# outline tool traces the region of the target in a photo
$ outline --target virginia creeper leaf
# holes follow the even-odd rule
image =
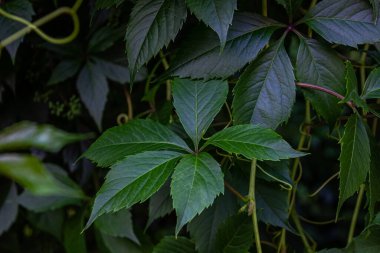
[[[176,167],[172,177],[171,190],[171,194],[173,198],[173,205],[176,211],[177,217],[177,223],[175,233],[177,235],[182,227],[205,209],[212,204],[217,195],[224,192],[224,187],[223,174],[219,165],[207,152],[194,155],[190,154],[183,157]]]
[[[226,100],[228,92],[228,82],[219,80],[202,81],[176,78],[173,83],[173,92],[174,106],[181,122],[185,130],[192,140],[197,151],[199,142],[221,108]]]
[[[341,144],[341,153],[339,158],[340,164],[340,171],[339,175],[340,179],[339,186],[339,200],[337,210],[337,217],[345,200],[354,194],[359,188],[359,187],[365,180],[370,168],[370,148],[369,139],[363,122],[360,116],[353,114],[346,123],[343,136],[340,142]]]
[[[114,28],[106,26],[104,26],[97,30],[92,36],[88,44],[88,50],[89,54],[94,54],[105,51],[111,47],[119,40],[123,37],[123,34],[124,28]]]
[[[43,231],[54,236],[57,240],[62,240],[62,234],[65,218],[65,214],[64,209],[57,209],[57,210],[41,213],[27,212],[26,215],[28,221],[36,228],[41,231]]]
[[[185,2],[181,0],[142,0],[137,2],[132,11],[126,34],[126,42],[127,56],[130,68],[132,80],[139,69],[142,66],[150,60],[150,58],[157,54],[161,48],[168,45],[170,41],[174,39],[176,35],[181,28],[185,20],[187,15]]]
[[[361,98],[358,94],[358,87],[356,75],[355,71],[351,63],[352,62],[346,61],[345,65],[346,65],[345,77],[346,83],[346,93],[345,97],[341,102],[341,103],[345,103],[349,101],[352,101],[355,105],[364,109],[367,113],[369,109],[364,99]]]
[[[181,46],[169,70],[172,75],[181,77],[202,78],[210,79],[216,77],[226,78],[245,66],[249,62],[253,60],[258,54],[263,47],[267,44],[273,32],[282,25],[270,19],[257,15],[245,13],[236,13],[232,25],[229,29],[226,45],[221,53],[220,43],[217,36],[206,29],[199,28],[194,30],[184,42]]]
[[[96,140],[84,154],[83,156],[93,161],[99,165],[97,166],[107,167],[124,158],[129,155],[130,155],[145,151],[154,150],[170,149],[191,151],[184,141],[168,128],[158,123],[151,120],[133,120],[124,125],[111,128],[106,131]]]
[[[17,193],[17,189],[15,185],[16,184],[12,184],[9,190],[7,195],[2,203],[0,201],[0,235],[1,235],[10,228],[15,221],[17,217],[18,212]]]
[[[340,94],[344,94],[345,90],[344,86],[345,82],[345,67],[342,61],[334,52],[321,44],[317,41],[312,39],[300,38],[300,45],[298,50],[296,68],[297,81],[313,84],[333,90]],[[339,114],[340,114],[341,108],[338,104],[339,100],[333,96],[320,91],[304,90],[305,96],[312,104],[317,113],[327,120],[332,126]]]
[[[165,185],[150,198],[149,205],[149,218],[147,222],[146,228],[147,228],[151,225],[153,221],[170,213],[174,210],[173,208],[172,199],[170,195],[170,185],[171,184],[167,183]]]
[[[48,82],[48,85],[51,85],[56,84],[65,81],[70,78],[74,76],[79,70],[81,66],[81,62],[77,60],[64,60],[57,65],[53,71],[51,76]]]
[[[225,0],[186,0],[187,5],[192,13],[201,20],[208,26],[212,28],[218,35],[221,43],[222,49],[226,42],[228,29],[232,22],[234,12],[237,7],[237,0],[223,1]]]
[[[249,123],[258,124],[275,129],[279,124],[285,121],[289,118],[293,104],[295,100],[295,87],[293,70],[292,65],[283,44],[283,38],[276,44],[272,46],[261,56],[249,65],[240,78],[234,89],[234,98],[232,106],[233,112],[234,124],[242,124]]]
[[[277,2],[278,3],[282,5],[286,10],[289,15],[293,15],[294,12],[298,10],[301,5],[303,1],[304,0],[276,0]]]
[[[194,243],[187,238],[185,237],[179,237],[165,236],[160,242],[153,250],[153,253],[196,253]]]
[[[359,44],[380,42],[380,23],[375,24],[374,21],[373,11],[368,0],[323,0],[317,4],[303,20],[305,22],[314,30],[329,42],[355,47]]]
[[[63,228],[63,243],[65,250],[66,253],[87,253],[87,250],[85,238],[84,234],[81,234],[82,226],[83,228],[84,222],[82,213],[77,213],[77,214],[71,217],[66,220],[65,221]]]
[[[306,154],[295,150],[274,131],[273,130],[256,125],[247,124],[245,125],[239,125],[230,127],[222,130],[215,134],[205,143],[204,148],[208,145],[213,145],[232,153],[240,154],[249,159],[268,160],[277,161],[281,159],[285,159],[299,157]]]
[[[111,212],[115,212],[124,208],[128,208],[135,204],[146,200],[157,191],[165,182],[173,170],[177,160],[182,154],[177,152],[169,151],[148,151],[134,155],[128,156],[112,166],[110,172],[107,174],[105,182],[97,194],[90,217],[85,228],[86,230],[97,218],[103,214]]]
[[[371,161],[369,173],[369,191],[367,192],[369,195],[369,206],[368,208],[370,216],[370,220],[372,221],[375,214],[375,209],[376,211],[377,204],[380,200],[380,183],[379,185],[380,179],[380,147],[377,145],[371,145]]]
[[[375,68],[377,69],[372,70],[365,83],[365,88],[364,86],[363,94],[361,95],[364,99],[379,98],[380,98],[380,68]]]

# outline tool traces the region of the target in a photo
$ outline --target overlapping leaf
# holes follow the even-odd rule
[[[170,184],[167,182],[163,187],[150,198],[149,205],[149,218],[147,222],[146,228],[148,228],[152,223],[155,219],[162,217],[170,213],[174,210],[173,208],[172,199],[170,195]]]
[[[362,96],[362,97],[366,99],[375,98],[380,98],[380,68],[375,68],[377,69],[372,70],[366,81]]]
[[[12,184],[9,190],[7,195],[2,203],[0,201],[0,220],[2,221],[0,224],[0,235],[1,235],[10,228],[15,221],[17,217],[18,211],[17,194],[17,190],[16,185]]]
[[[194,243],[187,238],[185,237],[176,237],[168,236],[163,238],[157,246],[153,249],[153,253],[196,253],[196,251],[194,247]]]

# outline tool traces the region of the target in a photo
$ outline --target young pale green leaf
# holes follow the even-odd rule
[[[66,145],[75,142],[88,138],[91,135],[81,134],[71,134],[56,128],[50,125],[39,125],[35,123],[26,121],[23,121],[7,127],[0,132],[0,151],[11,151],[23,149],[36,148],[52,152],[57,152],[61,149]]]
[[[172,172],[178,159],[182,154],[177,152],[169,151],[148,151],[138,154],[129,156],[112,166],[110,171],[107,175],[105,182],[97,194],[90,217],[85,228],[86,229],[100,216],[106,213],[115,212],[124,208],[128,208],[135,204],[146,200],[157,191],[165,182]]]
[[[236,13],[232,25],[229,29],[226,44],[222,52],[218,38],[214,33],[210,33],[209,29],[195,29],[184,42],[181,46],[169,70],[172,75],[181,77],[202,78],[210,79],[216,77],[226,78],[233,74],[242,68],[256,57],[262,48],[268,43],[272,33],[282,25],[277,22],[267,18],[257,15],[245,13]]]
[[[340,164],[340,171],[339,175],[340,179],[339,186],[339,200],[337,210],[337,218],[344,201],[351,196],[358,190],[360,185],[365,182],[365,180],[370,168],[370,145],[368,136],[363,122],[360,116],[353,114],[349,119],[345,126],[344,134],[340,142],[341,144],[341,153],[339,158]]]
[[[375,68],[377,69],[372,70],[366,81],[362,96],[361,97],[365,99],[378,98],[380,98],[380,68]]]
[[[199,142],[221,108],[226,100],[228,92],[228,85],[227,81],[215,80],[205,81],[175,78],[173,84],[173,97],[174,101],[173,103],[180,120],[185,130],[192,140],[197,151],[198,149]]]
[[[84,234],[81,234],[82,227],[84,222],[82,213],[77,213],[77,214],[67,219],[64,224],[63,229],[63,243],[65,250],[66,253],[87,253],[87,250],[85,238]]]
[[[192,13],[210,27],[218,34],[222,47],[223,48],[226,42],[228,29],[232,22],[234,12],[237,7],[237,0],[224,1],[222,0],[186,0],[187,5]]]
[[[373,11],[368,0],[324,0],[319,2],[302,21],[307,24],[325,39],[330,42],[355,47],[359,44],[380,42],[380,23],[375,24],[374,22]]]
[[[191,151],[184,141],[168,128],[160,124],[151,120],[133,120],[124,125],[111,128],[106,131],[96,140],[84,154],[83,156],[95,162],[98,166],[107,167],[124,158],[129,155],[130,155],[145,151],[168,149]]]
[[[132,215],[128,209],[123,209],[115,213],[107,213],[101,216],[95,221],[95,225],[99,231],[108,235],[118,237],[125,237],[138,244],[140,243],[133,230]]]
[[[370,220],[372,221],[375,214],[376,208],[377,203],[380,202],[380,183],[379,185],[380,179],[380,147],[377,145],[372,145],[371,148],[371,161],[369,173],[369,189],[367,193],[368,194],[369,204],[368,210],[370,215]]]
[[[215,252],[215,241],[217,232],[220,224],[225,221],[226,218],[232,215],[237,212],[237,206],[236,197],[229,192],[225,192],[225,194],[217,197],[212,206],[203,211],[200,215],[196,216],[188,225],[187,228],[195,242],[196,248],[199,253],[204,253]]]
[[[173,198],[173,205],[176,211],[177,217],[177,223],[175,233],[177,235],[182,227],[205,209],[212,204],[217,195],[224,192],[224,187],[223,174],[219,165],[207,152],[194,155],[187,155],[183,157],[176,167],[172,177],[171,190],[171,194]]]
[[[343,95],[345,91],[344,83],[345,85],[345,67],[342,60],[331,50],[321,44],[317,41],[312,39],[300,38],[300,45],[298,51],[296,63],[296,76],[298,81],[313,84],[333,90]],[[315,110],[332,125],[334,124],[336,119],[339,115],[342,107],[338,104],[339,100],[331,95],[318,91],[306,90],[305,88],[304,93],[305,97],[311,102]]]
[[[16,184],[12,184],[9,190],[7,195],[2,203],[0,202],[0,236],[10,228],[15,221],[17,217],[18,212],[17,193],[17,189],[15,185]]]
[[[179,237],[165,236],[160,242],[153,250],[153,253],[196,253],[195,247],[194,243],[187,238],[185,237]]]
[[[242,124],[249,123],[258,124],[275,129],[279,124],[285,121],[289,118],[293,104],[295,100],[295,80],[292,65],[283,44],[283,38],[272,46],[260,57],[250,64],[241,76],[237,84],[234,89],[234,99],[232,104],[234,124]]]
[[[149,61],[151,57],[158,53],[161,48],[168,45],[170,41],[174,39],[178,32],[181,28],[187,16],[185,1],[181,0],[142,0],[137,2],[132,11],[126,34],[126,44],[127,56],[130,68],[132,81],[139,68]]]
[[[149,205],[149,217],[147,222],[146,227],[147,228],[151,225],[153,221],[170,213],[174,210],[173,208],[172,199],[170,195],[170,184],[167,182],[163,187],[150,198]]]
[[[206,142],[202,148],[206,147],[208,145],[213,145],[225,150],[225,151],[242,155],[249,159],[268,160],[277,161],[281,159],[285,159],[299,157],[306,154],[292,149],[291,147],[284,139],[273,130],[256,125],[247,124],[245,125],[238,125],[227,128],[215,134]]]
[[[253,231],[252,224],[248,216],[240,214],[229,218],[222,224],[218,230],[216,237],[216,250],[213,252],[220,253],[237,253],[248,252],[249,249],[253,242]]]
[[[48,82],[48,85],[53,85],[65,81],[70,78],[74,76],[79,70],[82,64],[79,60],[64,60],[57,65],[53,71],[51,76]]]

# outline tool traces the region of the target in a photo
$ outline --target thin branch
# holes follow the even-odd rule
[[[245,202],[248,200],[243,196],[235,189],[231,186],[228,182],[224,181],[224,184],[227,189],[241,200],[244,202]]]

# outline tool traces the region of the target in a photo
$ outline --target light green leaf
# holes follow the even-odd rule
[[[347,199],[357,191],[362,183],[364,183],[370,168],[370,148],[369,139],[363,122],[360,116],[353,114],[349,119],[345,126],[344,134],[340,142],[341,144],[341,153],[339,158],[340,164],[340,171],[339,175],[340,179],[339,186],[339,200],[337,210],[337,218],[344,201]]]
[[[174,106],[181,122],[185,130],[192,140],[197,151],[198,149],[199,142],[218,113],[226,100],[228,92],[228,85],[227,81],[216,80],[204,81],[194,81],[187,79],[183,79],[175,78],[173,84],[173,92]]]
[[[64,224],[63,231],[63,243],[65,250],[66,253],[86,253],[87,251],[86,243],[84,234],[81,234],[81,231],[84,224],[83,217],[82,213],[78,213],[74,215],[74,216],[67,219]]]
[[[201,20],[208,26],[212,28],[218,35],[221,43],[222,49],[226,42],[228,29],[232,22],[234,12],[237,7],[237,0],[223,1],[225,0],[186,0],[187,5],[192,13]]]
[[[195,247],[194,243],[187,238],[185,237],[181,237],[165,236],[160,242],[153,250],[153,253],[196,253]]]
[[[366,81],[362,96],[364,99],[379,98],[380,98],[380,68],[375,68],[377,69],[372,70]]]
[[[149,217],[147,222],[146,227],[147,228],[151,225],[153,221],[170,213],[174,210],[173,208],[172,199],[170,195],[170,184],[167,182],[163,187],[150,198],[149,205]]]
[[[143,202],[156,192],[162,186],[173,171],[177,160],[182,154],[177,152],[169,151],[148,151],[138,154],[129,156],[112,166],[110,172],[107,174],[105,182],[97,194],[90,217],[85,228],[86,229],[100,216],[106,213],[115,212],[124,208],[128,208],[139,202]]]
[[[199,153],[201,154],[190,155],[190,154],[183,157],[176,167],[172,177],[171,190],[171,194],[173,198],[173,205],[177,215],[176,236],[182,227],[205,209],[212,204],[217,195],[224,192],[224,187],[223,174],[219,165],[208,153]]]
[[[80,61],[76,60],[64,60],[57,65],[53,71],[51,76],[48,82],[48,85],[51,85],[59,83],[65,81],[70,78],[77,74],[82,64]]]
[[[17,193],[17,189],[15,185],[13,184],[12,184],[8,191],[7,195],[2,203],[0,202],[0,236],[9,229],[16,220],[18,213]]]
[[[137,2],[132,11],[125,38],[126,38],[126,43],[127,55],[131,73],[132,80],[139,69],[155,55],[158,53],[161,48],[168,45],[170,41],[174,39],[181,28],[185,20],[187,15],[185,2],[181,0],[142,0]]]
[[[307,24],[325,39],[330,42],[355,47],[359,44],[380,42],[380,24],[375,25],[374,20],[373,11],[368,1],[366,0],[324,0],[319,2],[302,21]]]
[[[249,159],[268,160],[277,161],[281,159],[285,159],[299,157],[306,154],[295,150],[274,131],[270,129],[255,125],[247,124],[245,125],[240,125],[234,126],[224,129],[210,137],[203,147],[209,145],[213,145],[225,150],[225,151],[242,155]]]
[[[216,35],[203,27],[193,30],[180,46],[177,54],[171,65],[170,73],[175,76],[208,79],[216,77],[226,78],[232,75],[251,61],[255,59],[258,54],[265,46],[268,42],[273,32],[283,25],[275,21],[261,16],[245,13],[236,13],[232,25],[229,29],[226,45],[221,53],[220,41]]]
[[[168,128],[158,123],[151,120],[133,120],[124,125],[111,128],[104,132],[90,147],[84,154],[83,156],[93,161],[98,164],[98,166],[106,167],[111,165],[129,155],[135,154],[143,151],[169,149],[191,151],[184,141]]]
[[[275,129],[280,124],[289,118],[293,104],[295,100],[295,87],[293,70],[292,65],[283,44],[283,39],[280,39],[277,43],[264,52],[260,57],[250,64],[241,76],[237,84],[234,89],[234,98],[232,106],[233,112],[234,124],[244,124],[248,123],[257,124]]]
[[[23,149],[36,148],[52,152],[57,152],[65,146],[65,145],[82,140],[86,139],[91,136],[87,134],[71,134],[56,128],[50,125],[39,125],[35,123],[26,121],[23,121],[7,127],[0,132],[0,151],[11,151]]]

